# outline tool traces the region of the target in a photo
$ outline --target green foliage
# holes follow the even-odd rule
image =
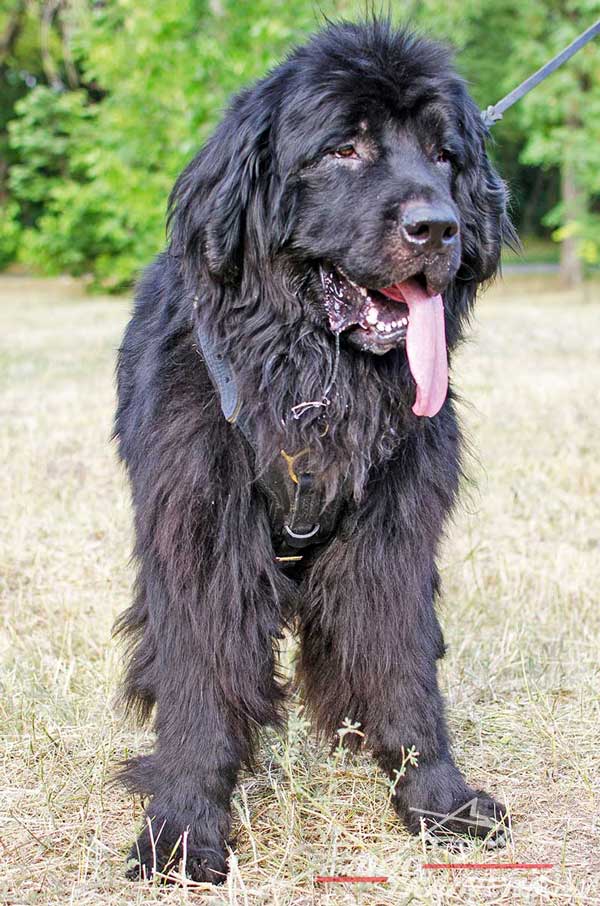
[[[19,209],[16,203],[12,202],[3,204],[0,208],[0,270],[4,268],[13,261],[16,257],[21,238],[21,227],[18,219]]]
[[[19,202],[24,224],[20,252],[21,261],[49,273],[94,274],[99,282],[117,287],[131,279],[131,263],[122,262],[134,244],[124,214],[114,205],[104,159],[97,142],[99,106],[88,105],[84,91],[57,91],[45,86],[37,86],[16,105],[17,116],[9,125],[9,142],[19,161],[11,168],[9,184],[13,197]],[[114,278],[112,268],[116,264],[120,270],[118,279]]]
[[[574,182],[578,197],[574,207],[561,202],[552,207],[545,215],[545,223],[556,228],[552,237],[560,243],[574,237],[581,258],[589,264],[596,263],[600,257],[600,218],[597,213],[600,202],[600,170],[598,166],[598,148],[600,144],[600,51],[597,41],[582,49],[570,62],[524,99],[517,112],[526,139],[521,152],[523,162],[545,168],[568,168]],[[538,0],[530,0],[521,15],[520,53],[535,69],[569,43],[600,14],[600,2],[596,0],[553,0],[549,3]],[[521,76],[524,68],[522,59],[515,54],[513,60],[515,71]]]
[[[13,195],[28,209],[29,219],[35,220],[36,216],[63,181],[85,178],[86,174],[80,149],[89,141],[90,135],[88,125],[93,116],[93,110],[87,106],[82,92],[57,92],[43,85],[36,87],[17,103],[15,109],[17,115],[8,125],[10,147],[16,152],[19,162],[11,168],[9,182]]]

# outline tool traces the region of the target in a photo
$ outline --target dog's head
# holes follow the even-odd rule
[[[240,283],[283,262],[297,291],[299,309],[364,352],[383,354],[407,343],[412,372],[436,368],[441,359],[440,345],[455,343],[478,284],[492,276],[498,267],[502,242],[511,238],[504,187],[485,154],[486,131],[477,109],[443,47],[376,21],[361,25],[340,24],[327,27],[253,88],[238,95],[211,139],[178,180],[171,201],[173,247],[184,259],[188,273],[224,283]]]

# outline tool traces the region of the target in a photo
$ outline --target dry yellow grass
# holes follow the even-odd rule
[[[0,700],[0,900],[12,904],[81,904],[85,906],[158,903],[320,904],[597,904],[600,879],[598,798],[600,771],[599,708],[599,583],[600,291],[592,286],[586,300],[522,282],[497,287],[481,301],[473,340],[457,357],[456,378],[470,404],[462,409],[477,456],[470,468],[475,481],[450,532],[443,559],[445,634],[450,647],[442,672],[458,760],[472,779],[508,802],[514,822],[514,842],[500,855],[471,847],[457,857],[438,850],[425,854],[420,841],[407,837],[386,805],[386,784],[367,758],[331,758],[315,749],[298,709],[292,715],[289,738],[266,737],[261,774],[244,777],[234,802],[238,845],[227,886],[220,890],[133,885],[123,879],[123,858],[141,816],[139,804],[106,782],[118,759],[148,743],[151,735],[130,728],[110,709],[119,660],[109,636],[113,619],[130,595],[130,520],[127,488],[110,442],[114,353],[127,316],[128,300],[86,298],[75,283],[13,277],[0,282],[1,471],[0,476],[1,635],[2,693]],[[426,860],[555,862],[551,871],[432,872],[422,868],[423,861]],[[321,886],[313,878],[322,873],[384,874],[391,880],[384,886]]]

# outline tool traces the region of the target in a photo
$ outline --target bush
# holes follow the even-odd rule
[[[19,211],[18,205],[14,202],[8,202],[0,207],[0,270],[5,268],[16,259],[20,243],[22,230],[18,219]]]
[[[19,256],[23,263],[49,274],[67,272],[77,276],[91,273],[99,284],[119,288],[131,281],[131,267],[120,262],[131,255],[134,232],[127,220],[127,211],[116,205],[104,159],[96,138],[98,108],[89,104],[84,92],[61,92],[39,85],[16,105],[17,117],[9,124],[10,146],[20,162],[11,168],[9,185],[25,226],[22,232]],[[117,267],[108,266],[109,261],[116,263]]]

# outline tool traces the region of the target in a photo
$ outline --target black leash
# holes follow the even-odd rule
[[[595,37],[600,33],[600,20],[598,20],[563,50],[498,102],[480,113],[484,123],[488,128],[501,119],[504,113],[508,109],[539,84]]]

